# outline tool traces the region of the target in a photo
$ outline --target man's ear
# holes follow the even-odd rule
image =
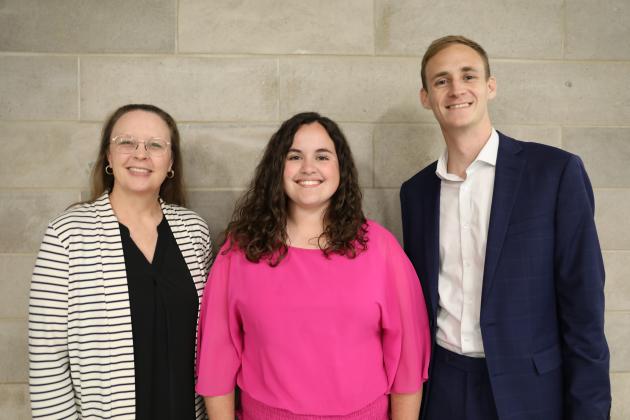
[[[491,99],[495,98],[497,93],[497,85],[496,80],[494,76],[490,76],[488,79],[487,84],[488,94],[488,98]]]
[[[428,96],[429,94],[425,88],[424,87],[420,89],[419,95],[420,101],[422,105],[425,109],[432,109],[431,106]]]

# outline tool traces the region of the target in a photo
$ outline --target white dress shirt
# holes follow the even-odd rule
[[[484,357],[484,350],[480,326],[480,311],[487,237],[490,216],[499,141],[497,132],[493,128],[490,137],[476,158],[466,170],[466,179],[447,172],[448,153],[446,149],[438,160],[436,174],[441,180],[439,240],[439,257],[440,261],[438,290],[439,294],[439,305],[437,319],[437,343],[448,350],[471,357]]]

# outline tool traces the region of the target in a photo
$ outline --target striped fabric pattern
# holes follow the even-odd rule
[[[77,205],[50,222],[43,239],[32,277],[29,310],[29,383],[33,418],[60,419],[135,419],[134,355],[131,318],[124,257],[118,223],[110,204],[108,195],[104,194],[93,203]],[[162,209],[195,283],[200,303],[212,258],[212,247],[206,222],[193,211],[161,202]],[[196,396],[195,403],[197,419],[206,418],[202,397]]]

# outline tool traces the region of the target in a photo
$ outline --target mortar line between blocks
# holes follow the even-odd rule
[[[77,121],[81,121],[81,57],[77,55]]]
[[[175,24],[174,43],[175,55],[179,55],[179,41],[178,43],[179,37],[179,16],[180,4],[180,0],[175,1]]]
[[[276,102],[276,120],[280,120],[280,103],[281,97],[280,99],[281,91],[281,85],[280,64],[280,57],[276,57],[276,95],[277,93]]]

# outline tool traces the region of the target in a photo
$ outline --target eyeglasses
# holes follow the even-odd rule
[[[120,135],[111,139],[111,143],[114,145],[116,152],[124,154],[133,154],[138,148],[139,144],[143,144],[146,151],[149,155],[157,157],[165,155],[169,149],[171,143],[159,138],[152,138],[144,141],[140,141],[133,136],[125,135]]]

